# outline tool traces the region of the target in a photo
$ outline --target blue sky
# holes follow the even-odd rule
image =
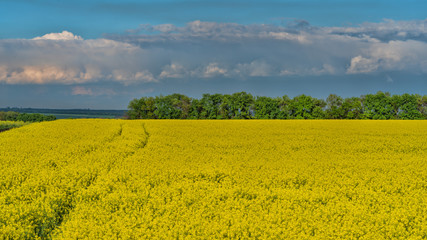
[[[221,22],[231,22],[243,24],[261,23],[268,24],[280,24],[284,22],[295,20],[305,20],[317,26],[344,26],[366,22],[378,22],[384,19],[403,20],[426,19],[427,2],[422,0],[395,1],[391,0],[295,0],[291,1],[267,0],[198,0],[159,0],[155,1],[119,0],[75,0],[71,1],[57,0],[2,0],[0,11],[0,25],[1,29],[0,38],[30,38],[52,32],[67,30],[85,38],[97,38],[102,37],[104,33],[120,33],[128,29],[135,29],[141,24],[160,24],[169,23],[177,25],[182,25],[195,20]]]
[[[427,1],[418,0],[396,1],[342,1],[312,0],[288,1],[268,0],[264,1],[234,0],[177,1],[95,0],[91,1],[27,0],[0,0],[0,107],[94,108],[125,109],[129,101],[134,98],[179,92],[194,97],[199,97],[204,93],[227,93],[246,91],[256,95],[276,96],[306,94],[325,99],[329,93],[336,93],[346,97],[381,91],[427,94]]]

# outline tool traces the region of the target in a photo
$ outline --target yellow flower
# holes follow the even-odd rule
[[[0,238],[5,239],[386,239],[421,239],[427,237],[427,121],[397,121],[265,120],[196,121],[186,120],[59,120],[51,122],[35,123],[0,134]]]

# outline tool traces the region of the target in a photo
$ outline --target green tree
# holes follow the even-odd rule
[[[313,97],[302,94],[293,98],[290,105],[291,109],[291,117],[297,119],[308,119],[323,118],[325,114],[324,113],[323,109],[326,105],[325,101],[314,98]]]
[[[220,107],[223,101],[223,95],[221,94],[212,94],[214,95],[208,94],[203,94],[203,96],[201,100],[203,106],[202,117],[208,119],[216,119],[220,118]]]
[[[222,119],[228,119],[232,118],[232,113],[233,115],[231,108],[231,96],[227,94],[226,94],[224,95],[223,96],[222,101],[219,107],[219,118]]]
[[[327,106],[326,111],[326,117],[332,119],[342,119],[346,117],[345,114],[343,107],[343,99],[335,94],[331,94],[327,97],[326,102]]]
[[[143,97],[139,99],[134,99],[129,103],[127,116],[131,119],[153,119],[157,118],[164,119],[247,119],[255,118],[260,119],[321,119],[325,118],[334,119],[427,119],[427,96],[405,94],[392,96],[388,93],[378,92],[374,94],[363,95],[359,97],[343,98],[335,94],[330,94],[326,100],[314,98],[303,94],[291,99],[287,96],[274,98],[262,96],[255,97],[245,92],[238,92],[231,95],[213,94],[203,94],[202,99],[193,99],[178,93],[165,96],[151,97]],[[13,112],[0,113],[0,120],[12,120],[21,119],[27,121],[44,121],[48,118],[44,116],[19,115]]]
[[[155,99],[152,97],[143,97],[139,99],[134,99],[129,103],[128,108],[127,116],[131,119],[152,119],[156,118],[156,117],[154,113],[156,109],[155,106]]]
[[[363,96],[362,100],[363,108],[363,116],[361,117],[368,119],[389,119],[393,118],[394,114],[393,107],[391,99],[390,94],[386,92],[386,94],[380,91],[375,94],[370,94]]]
[[[422,96],[418,95],[416,95],[417,99],[417,107],[418,111],[422,114],[424,119],[427,119],[427,95]]]
[[[291,104],[292,100],[286,95],[285,95],[280,98],[281,97],[279,97],[275,99],[278,103],[279,110],[277,118],[280,119],[286,119],[290,118],[291,112]]]
[[[155,107],[154,115],[159,119],[183,119],[188,118],[191,106],[191,99],[184,95],[175,93],[170,95],[164,96],[160,96],[156,97],[154,101]]]
[[[231,95],[230,104],[230,109],[232,113],[232,117],[238,119],[248,119],[253,118],[253,107],[254,99],[252,95],[245,92],[239,92]]]
[[[186,119],[188,118],[191,105],[191,98],[182,94],[178,94],[177,93],[167,96],[168,97],[172,99],[172,104],[174,109],[180,113],[178,118],[182,119]]]
[[[362,115],[363,111],[361,99],[357,97],[350,97],[352,98],[348,98],[344,99],[344,101],[342,105],[343,113],[344,111],[344,117],[342,118],[349,119],[360,119]]]
[[[18,112],[8,111],[9,112],[5,112],[4,117],[5,119],[3,120],[10,121],[17,121],[17,119],[19,115],[19,113]]]
[[[399,97],[399,102],[397,114],[400,120],[401,119],[423,119],[423,115],[418,109],[418,100],[416,95],[412,95],[405,93]]]
[[[258,119],[275,119],[279,117],[280,110],[279,107],[279,99],[275,99],[268,97],[261,96],[256,98],[254,106],[255,114],[255,118]]]

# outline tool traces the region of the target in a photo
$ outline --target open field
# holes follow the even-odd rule
[[[196,121],[184,120],[60,120],[32,124],[0,133],[0,236],[5,239],[232,239],[427,239],[427,121],[377,121],[289,120],[285,121],[263,120]]]

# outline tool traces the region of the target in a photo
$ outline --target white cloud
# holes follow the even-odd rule
[[[54,66],[22,66],[17,69],[11,69],[5,66],[4,65],[1,69],[3,73],[0,76],[0,80],[9,84],[30,83],[34,84],[53,83],[63,83],[67,84],[84,82],[80,75],[80,71],[77,69],[64,69]]]
[[[85,70],[83,71],[81,71],[80,74],[80,78],[84,81],[89,81],[97,79],[101,79],[103,76],[101,71],[98,67],[90,65],[86,65],[83,69]]]
[[[140,56],[144,54],[144,50],[137,46],[127,43],[106,39],[82,40],[80,36],[75,36],[71,33],[65,31],[61,33],[47,34],[34,40],[0,40],[0,82],[4,82],[8,84],[47,84],[51,83],[68,84],[73,84],[102,81],[106,80],[120,82],[124,84],[131,84],[141,82],[152,82],[157,80],[154,77],[148,70],[144,70],[144,63],[139,60]]]
[[[360,73],[369,73],[374,71],[378,69],[379,66],[377,61],[374,59],[365,58],[359,55],[351,59],[351,63],[349,68],[347,69],[347,73],[351,74]]]
[[[392,41],[385,43],[376,43],[371,45],[367,48],[361,50],[364,56],[360,55],[352,58],[350,66],[347,70],[347,73],[368,73],[378,71],[398,71],[425,72],[425,68],[423,66],[423,62],[427,61],[427,43],[411,40],[405,41]]]
[[[392,71],[405,71],[417,74],[427,74],[427,20],[411,21],[397,21],[387,20],[381,23],[367,23],[353,27],[312,27],[306,24],[288,27],[260,24],[245,25],[233,23],[223,23],[194,21],[182,26],[169,24],[153,25],[145,25],[121,35],[106,35],[106,38],[86,40],[69,32],[51,33],[32,39],[0,39],[0,82],[11,84],[76,84],[107,81],[118,82],[124,85],[165,81],[169,79],[188,79],[235,78],[244,79],[252,77],[282,77],[291,75],[302,76],[361,74]]]
[[[205,68],[204,75],[205,77],[209,77],[217,75],[225,75],[227,72],[227,70],[218,66],[218,63],[211,63]]]
[[[238,74],[242,76],[259,77],[265,77],[270,76],[275,74],[273,71],[271,66],[264,61],[260,60],[256,60],[249,63],[239,64],[238,63],[234,71]]]
[[[172,64],[164,66],[162,71],[159,76],[161,78],[181,78],[185,77],[187,73],[186,72],[185,68],[181,65],[177,63],[172,63]]]
[[[198,78],[209,78],[223,76],[227,75],[228,72],[227,69],[220,67],[218,63],[214,62],[212,62],[207,65],[194,70],[191,73],[192,76]]]
[[[311,43],[311,42],[306,35],[306,34],[301,33],[297,34],[294,34],[286,32],[269,32],[267,33],[266,33],[265,37],[270,38],[281,40],[285,40],[296,41],[303,44],[307,44]]]
[[[122,82],[126,85],[133,83],[137,83],[140,82],[144,83],[151,82],[155,82],[157,81],[154,77],[152,73],[151,73],[147,70],[139,71],[135,73],[128,71],[120,69],[121,70],[113,70],[111,77],[112,79],[117,81]]]
[[[46,34],[41,37],[36,37],[32,39],[34,40],[82,40],[84,39],[79,36],[77,36],[72,33],[67,31],[64,31],[60,33],[54,33]]]

